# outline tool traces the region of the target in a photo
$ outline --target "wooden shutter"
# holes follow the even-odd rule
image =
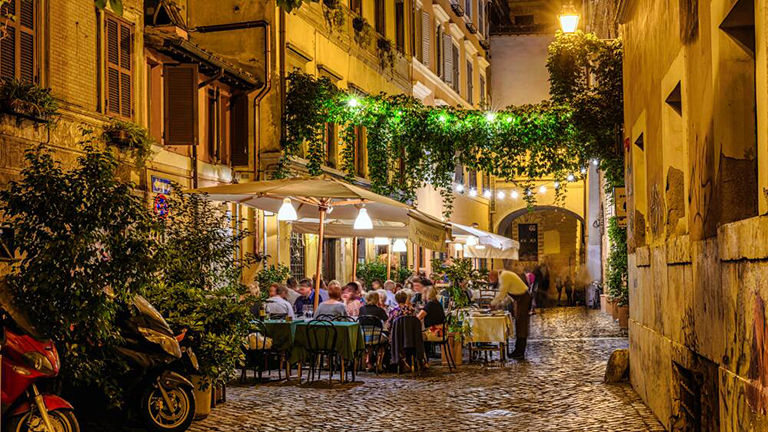
[[[478,27],[480,32],[483,36],[487,36],[486,32],[485,17],[485,5],[484,0],[478,0]]]
[[[164,140],[166,145],[197,145],[198,93],[198,68],[196,64],[182,64],[180,65],[164,65]]]
[[[485,86],[486,88],[485,78],[481,75],[479,78],[480,102],[481,104],[485,104],[486,100],[486,91]]]
[[[454,90],[458,92],[460,91],[460,74],[459,69],[460,71],[459,56],[459,48],[452,43],[451,42],[450,46],[452,57],[452,61],[453,73],[452,72],[453,81],[452,82]]]
[[[426,12],[422,11],[422,54],[422,62],[425,66],[429,67],[431,63],[431,56],[430,41],[432,32],[431,31],[431,26],[430,15]]]
[[[106,108],[107,114],[114,115],[130,119],[132,115],[132,103],[133,99],[132,82],[132,70],[133,28],[131,24],[119,18],[109,15],[105,19],[105,45],[106,73]]]
[[[467,87],[467,95],[466,99],[470,104],[474,104],[473,95],[473,67],[472,62],[468,60],[467,63],[467,75],[466,79]]]
[[[375,0],[374,8],[375,16],[375,29],[379,34],[384,35],[386,34],[386,17],[385,4],[384,0]]]
[[[453,74],[454,70],[453,65],[453,56],[452,51],[454,46],[453,45],[451,35],[443,34],[443,67],[444,79],[448,84],[452,85],[454,81]]]
[[[0,76],[8,78],[16,78],[25,82],[36,82],[36,9],[35,0],[11,0],[2,6],[2,16],[14,18],[7,21],[6,35],[0,42]]]
[[[248,121],[248,98],[246,94],[234,96],[231,100],[231,110],[230,114],[231,124],[231,144],[232,164],[236,166],[248,166],[250,161],[248,139],[249,134]]]

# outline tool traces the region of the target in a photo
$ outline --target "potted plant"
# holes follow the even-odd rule
[[[5,78],[0,81],[0,106],[3,112],[27,118],[34,121],[43,123],[48,122],[58,113],[58,103],[52,95],[50,89],[43,88],[35,84],[26,82],[13,78]]]
[[[377,51],[380,61],[380,65],[382,69],[389,68],[393,68],[395,60],[395,53],[392,47],[392,42],[388,39],[381,37],[377,40]]]
[[[102,136],[105,142],[125,151],[129,152],[134,159],[137,166],[143,167],[151,155],[154,139],[151,138],[147,129],[135,123],[114,119],[104,127]]]

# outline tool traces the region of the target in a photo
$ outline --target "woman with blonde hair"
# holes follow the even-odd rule
[[[436,286],[428,286],[424,294],[426,302],[423,308],[416,316],[423,322],[425,330],[424,336],[426,341],[442,341],[443,335],[443,325],[446,321],[445,313],[443,308],[437,297],[437,291]]]

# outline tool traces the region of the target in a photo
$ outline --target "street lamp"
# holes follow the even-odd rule
[[[578,10],[574,7],[570,0],[567,4],[563,5],[561,12],[558,17],[560,22],[561,28],[564,33],[575,33],[578,28],[580,17]]]

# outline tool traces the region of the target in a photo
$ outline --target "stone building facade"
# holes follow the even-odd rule
[[[628,0],[619,5],[620,32],[624,40],[625,137],[629,235],[630,342],[632,385],[668,429],[737,431],[768,430],[768,349],[765,324],[768,270],[766,241],[768,173],[768,93],[766,23],[768,10],[764,1],[732,0],[661,2],[649,0]]]

